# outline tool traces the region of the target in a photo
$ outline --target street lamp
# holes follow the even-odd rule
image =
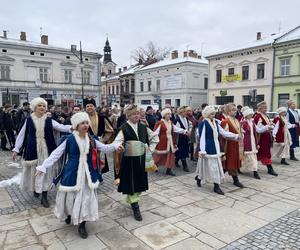
[[[79,68],[80,66],[81,72],[81,76],[82,88],[81,93],[82,91],[82,106],[84,102],[84,86],[83,71],[84,65],[82,55],[82,49],[81,40],[80,42],[80,49],[81,50],[77,51],[77,46],[75,45],[71,45],[71,51],[80,61]]]

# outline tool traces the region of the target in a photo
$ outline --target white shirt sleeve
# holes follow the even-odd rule
[[[253,124],[255,127],[256,132],[259,133],[263,133],[267,131],[268,127],[269,126],[257,126],[254,122]]]
[[[124,135],[121,129],[115,138],[113,143],[117,143],[121,144],[124,143]]]
[[[154,132],[153,130],[154,134],[155,134],[159,136],[160,130],[160,126],[161,128],[160,124],[156,129]]]
[[[15,153],[19,153],[21,148],[24,141],[26,129],[27,119],[26,119],[23,125],[21,130],[20,130],[18,135],[16,139],[15,146],[15,148],[11,151],[17,152]]]
[[[186,130],[176,126],[173,124],[173,129],[174,133],[183,134],[184,134],[188,131]]]
[[[104,144],[96,140],[95,143],[96,141],[96,146],[97,150],[100,150],[101,152],[108,153],[112,152],[116,150],[117,150],[121,143],[114,143],[116,142],[109,144]]]
[[[48,168],[52,167],[60,158],[63,154],[65,152],[67,140],[66,140],[58,146],[50,155],[43,163],[42,165],[36,167],[36,170],[40,171],[44,173],[46,173]]]
[[[157,144],[159,143],[159,139],[158,135],[151,130],[152,129],[147,128],[147,130],[149,141],[149,149],[151,153],[153,153]]]
[[[206,152],[205,148],[206,149],[205,130],[206,128],[205,127],[207,126],[203,125],[202,134],[201,132],[200,139],[200,143],[199,147],[200,149],[200,153],[204,153],[202,154],[206,153]]]
[[[279,121],[278,119],[277,123],[276,123],[274,128],[272,132],[273,137],[276,137],[276,135],[279,129]]]
[[[232,139],[237,140],[239,136],[238,134],[235,134],[231,132],[225,130],[218,124],[219,131],[222,136],[227,139]]]
[[[73,126],[69,125],[64,125],[59,123],[54,120],[52,120],[52,124],[53,128],[54,129],[60,132],[71,133],[72,133],[71,128]]]

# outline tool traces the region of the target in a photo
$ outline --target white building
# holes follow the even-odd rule
[[[207,102],[208,65],[207,61],[196,54],[194,51],[190,50],[189,53],[185,52],[183,57],[178,57],[178,51],[173,51],[170,59],[166,59],[144,67],[135,72],[135,81],[136,85],[135,92],[135,103],[145,105],[149,105],[153,103],[159,103],[162,107],[166,104],[170,104],[177,107],[185,105],[196,107]]]
[[[61,104],[71,106],[82,102],[82,80],[84,84],[84,96],[95,96],[98,105],[100,96],[99,81],[100,74],[99,69],[101,55],[97,53],[87,52],[83,51],[83,75],[82,77],[80,62],[71,52],[70,48],[62,48],[48,45],[48,36],[44,35],[41,38],[41,43],[27,41],[25,32],[21,32],[20,40],[7,38],[6,31],[0,39],[0,105],[7,103],[20,105],[25,101],[29,101],[34,98],[40,96],[45,98],[50,105],[55,104]]]
[[[269,104],[271,103],[272,93],[271,95],[273,76],[273,49],[272,45],[275,39],[283,34],[275,34],[265,38],[262,38],[261,33],[258,31],[256,40],[242,46],[231,49],[225,50],[219,53],[205,57],[209,60],[209,76],[208,99],[208,104],[222,105],[226,103],[233,102],[238,105],[249,106],[251,105],[251,99],[249,93],[250,90],[256,90],[256,102],[264,100]]]

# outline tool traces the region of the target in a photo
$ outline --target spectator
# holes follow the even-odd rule
[[[30,116],[30,103],[28,102],[24,102],[21,108],[17,111],[16,116],[16,130],[19,131],[19,130],[23,125],[25,118]]]
[[[154,112],[152,107],[150,106],[148,106],[146,110],[146,118],[149,125],[149,128],[153,131],[156,121],[155,120],[153,113]]]

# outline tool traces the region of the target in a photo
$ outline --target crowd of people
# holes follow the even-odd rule
[[[258,161],[267,168],[267,173],[274,176],[278,175],[273,167],[272,156],[280,159],[281,165],[289,165],[287,159],[298,161],[295,155],[295,150],[299,145],[300,118],[294,101],[288,101],[288,108],[281,107],[277,110],[278,116],[272,121],[267,115],[267,102],[258,102],[256,113],[252,108],[237,106],[230,102],[217,110],[212,106],[205,104],[195,109],[185,106],[177,108],[167,105],[160,110],[154,111],[150,105],[145,110],[134,104],[122,105],[115,105],[111,108],[104,105],[98,108],[92,98],[84,99],[83,107],[74,106],[71,112],[66,108],[59,106],[49,107],[43,98],[35,98],[29,103],[24,103],[22,108],[13,112],[11,105],[5,105],[0,115],[1,133],[1,149],[12,150],[14,160],[21,159],[23,170],[21,185],[22,190],[31,192],[37,199],[41,194],[41,204],[45,207],[49,207],[47,194],[53,184],[58,185],[54,214],[68,224],[79,225],[78,232],[83,239],[88,237],[85,225],[87,221],[94,221],[98,219],[98,206],[96,191],[106,172],[113,168],[118,191],[125,195],[127,202],[131,205],[134,217],[138,222],[143,219],[138,205],[142,192],[148,190],[148,172],[154,168],[148,168],[150,158],[158,168],[164,168],[165,175],[176,176],[176,167],[191,172],[187,159],[197,162],[195,181],[198,188],[207,183],[214,183],[214,193],[225,195],[220,186],[224,181],[226,171],[232,178],[234,185],[240,188],[245,187],[238,178],[242,171],[250,171],[257,180],[261,178],[258,172]],[[113,153],[113,164],[110,168],[106,153]]]

